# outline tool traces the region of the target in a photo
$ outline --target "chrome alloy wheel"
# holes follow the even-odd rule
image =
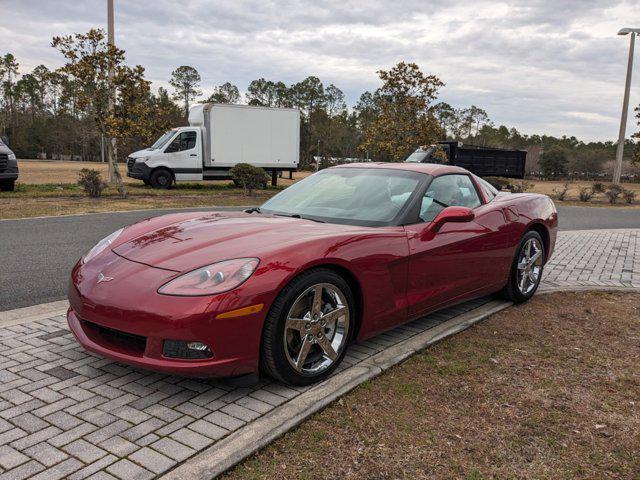
[[[346,346],[350,325],[349,305],[343,292],[337,286],[327,283],[321,283],[313,285],[300,294],[291,307],[286,318],[283,341],[287,360],[294,369],[304,375],[315,375],[325,370],[334,364]]]
[[[527,296],[539,283],[543,265],[543,260],[542,256],[543,250],[542,246],[539,240],[535,238],[529,238],[521,249],[517,266],[517,283],[520,293]]]

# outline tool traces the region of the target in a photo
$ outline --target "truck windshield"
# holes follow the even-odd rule
[[[404,162],[411,163],[425,163],[430,161],[434,151],[435,151],[435,147],[432,146],[427,149],[419,148],[408,157]]]
[[[170,130],[162,135],[149,149],[156,150],[163,148],[168,141],[172,138],[175,133],[175,131],[174,130]]]
[[[382,168],[371,169],[361,168],[339,168],[325,169],[291,186],[269,200],[261,206],[260,211],[266,213],[303,218],[330,223],[367,226],[382,226],[393,225],[402,214],[409,200],[420,184],[428,178],[425,174],[412,171]]]

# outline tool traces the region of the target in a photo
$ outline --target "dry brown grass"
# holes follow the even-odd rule
[[[604,293],[574,293],[538,296],[529,303],[509,309],[417,355],[374,380],[364,384],[226,475],[224,479],[436,478],[440,479],[543,478],[638,479],[640,475],[640,294]]]
[[[630,205],[625,203],[621,197],[616,205],[610,205],[605,195],[601,193],[594,196],[590,202],[579,202],[579,193],[581,188],[592,188],[594,181],[570,181],[568,190],[566,200],[562,202],[558,201],[559,206],[565,204],[584,206],[600,206],[627,207],[636,207],[640,206],[640,183],[623,183],[621,187],[636,192],[636,199],[634,204]],[[534,185],[532,192],[545,194],[554,197],[555,193],[554,190],[562,190],[566,181],[556,180],[552,181],[531,181]],[[606,186],[612,182],[601,182]]]
[[[107,165],[102,163],[90,162],[54,161],[20,160],[19,163],[20,173],[19,182],[26,184],[76,183],[79,171],[83,168],[95,169],[101,172],[105,179],[107,176]],[[143,182],[126,177],[126,165],[119,164],[121,175],[122,173],[125,183],[138,186]],[[294,180],[298,180],[308,175],[308,172],[294,172]],[[288,174],[284,173],[285,178],[279,179],[279,184],[288,185],[292,183],[288,178]],[[214,182],[202,182],[209,184],[225,184],[229,181],[216,181]]]
[[[3,197],[0,202],[0,219],[9,219],[46,216],[53,216],[86,213],[109,212],[129,210],[150,209],[189,208],[209,207],[213,209],[223,206],[252,206],[261,204],[276,192],[272,191],[262,191],[250,197],[242,195],[238,190],[205,195],[144,196],[131,196],[125,199],[121,199],[113,196],[96,199],[85,197],[39,198],[11,198],[7,196]]]

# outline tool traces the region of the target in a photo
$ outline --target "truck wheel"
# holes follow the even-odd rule
[[[146,179],[143,179],[143,181],[144,185],[149,186],[150,186],[150,180]]]
[[[14,191],[15,187],[15,180],[6,180],[1,182],[0,183],[0,190],[5,191]]]
[[[162,169],[158,169],[153,172],[149,180],[150,184],[153,188],[160,188],[165,189],[170,188],[173,182],[173,178],[171,174],[168,170]]]

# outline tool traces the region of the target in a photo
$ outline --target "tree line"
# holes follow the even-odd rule
[[[368,158],[380,161],[401,161],[419,146],[447,139],[491,147],[528,149],[530,168],[551,174],[565,174],[572,171],[590,173],[602,171],[606,162],[615,158],[615,142],[583,142],[573,136],[527,135],[504,125],[495,126],[485,110],[476,106],[457,108],[436,99],[445,82],[435,75],[423,72],[415,63],[401,62],[389,69],[377,71],[382,86],[372,92],[363,92],[355,104],[348,107],[343,91],[334,84],[325,85],[317,76],[309,76],[293,84],[262,78],[251,81],[242,96],[239,87],[229,82],[216,86],[209,97],[202,97],[201,76],[195,68],[187,65],[176,68],[169,79],[172,92],[160,87],[154,94],[142,66],[129,67],[126,63],[124,51],[106,43],[104,32],[96,29],[85,33],[53,38],[52,45],[62,55],[63,65],[53,71],[41,64],[29,72],[21,71],[18,60],[10,52],[0,56],[0,133],[10,138],[12,148],[20,158],[69,158],[85,160],[100,160],[102,143],[110,138],[118,138],[117,158],[122,161],[130,152],[147,146],[167,129],[186,124],[189,107],[195,102],[209,102],[295,108],[301,111],[301,162],[307,165],[314,156]],[[633,159],[633,141],[624,152],[629,161]]]

